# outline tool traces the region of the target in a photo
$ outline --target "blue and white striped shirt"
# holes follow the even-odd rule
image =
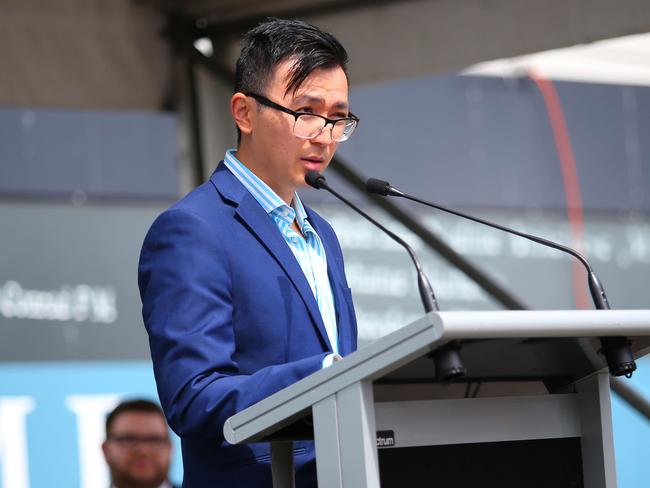
[[[320,238],[308,220],[306,212],[299,196],[295,192],[291,208],[265,183],[236,158],[234,149],[230,149],[225,153],[224,162],[226,166],[251,194],[274,221],[289,247],[296,258],[310,286],[318,305],[333,352],[338,355],[338,337],[334,301],[331,286],[328,275],[326,255]],[[302,236],[290,227],[295,219],[303,234]],[[331,357],[327,356],[324,366],[331,364]]]

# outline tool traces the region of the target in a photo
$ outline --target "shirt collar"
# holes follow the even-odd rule
[[[288,225],[292,223],[295,218],[303,233],[312,228],[307,219],[306,211],[297,193],[294,194],[291,206],[287,205],[271,188],[244,165],[235,155],[236,149],[230,149],[225,152],[224,164],[243,185],[269,215],[275,219],[278,218]]]

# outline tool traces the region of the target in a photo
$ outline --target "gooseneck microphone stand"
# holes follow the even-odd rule
[[[610,306],[605,293],[604,288],[587,259],[575,250],[540,237],[528,234],[476,217],[433,203],[405,193],[395,188],[387,181],[371,178],[366,181],[366,190],[370,193],[386,196],[393,196],[400,197],[497,229],[567,253],[579,260],[583,265],[587,272],[588,285],[595,308],[601,310],[609,310]],[[616,377],[621,376],[631,377],[636,368],[636,364],[631,351],[631,342],[625,337],[602,337],[600,353],[604,354],[611,375]]]

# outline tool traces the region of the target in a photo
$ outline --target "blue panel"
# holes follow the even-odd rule
[[[73,488],[79,486],[79,455],[77,441],[77,429],[74,415],[66,406],[65,400],[68,395],[94,395],[117,394],[127,397],[141,397],[157,399],[150,362],[93,362],[0,364],[0,400],[10,396],[31,396],[36,404],[34,410],[27,415],[27,439],[29,462],[30,487],[63,486]],[[650,472],[647,468],[647,454],[650,448],[650,423],[614,395],[613,399],[614,431],[619,488],[637,488],[641,486],[650,486]],[[638,361],[639,368],[632,380],[632,385],[646,396],[650,397],[650,358],[646,357]],[[170,478],[177,482],[183,478],[178,441],[175,437],[175,457]],[[0,488],[11,488],[3,486],[0,480]]]
[[[27,439],[30,486],[35,487],[53,486],[74,488],[79,486],[79,459],[77,423],[73,413],[66,405],[66,398],[70,395],[101,395],[118,394],[125,397],[147,398],[158,401],[150,362],[113,362],[27,363],[0,364],[0,399],[15,396],[30,396],[36,406],[27,416]],[[171,478],[178,482],[182,477],[181,457],[178,439],[174,435],[175,455]],[[0,478],[0,488],[12,488],[3,485]]]
[[[646,419],[617,396],[613,394],[612,398],[613,412],[614,436],[617,468],[618,488],[637,488],[650,486],[650,471],[648,464],[650,449],[650,420]],[[650,357],[647,356],[637,362],[638,368],[631,380],[622,381],[630,381],[631,385],[646,398],[650,398]]]

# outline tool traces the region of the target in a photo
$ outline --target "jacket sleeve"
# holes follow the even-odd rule
[[[268,366],[249,375],[242,375],[233,357],[235,350],[235,336],[233,328],[233,302],[231,294],[231,270],[221,239],[203,218],[185,210],[173,209],[165,212],[155,221],[145,239],[140,258],[138,279],[143,306],[143,319],[148,333],[155,376],[160,400],[171,428],[181,437],[213,438],[223,440],[223,426],[226,419],[249,406],[320,369],[327,352],[292,362]]]

